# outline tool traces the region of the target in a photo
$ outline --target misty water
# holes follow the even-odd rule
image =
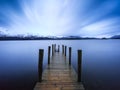
[[[72,64],[76,71],[77,71],[77,51],[78,49],[82,49],[83,53],[82,66],[82,80],[85,86],[86,90],[120,90],[120,64],[120,40],[38,40],[32,41],[0,41],[0,90],[33,90],[33,88],[35,84],[38,80],[38,72],[37,74],[38,68],[38,50],[40,49],[44,49],[44,69],[47,64],[47,50],[49,45],[53,44],[62,45],[62,44],[72,48]],[[68,58],[68,53],[67,56]]]

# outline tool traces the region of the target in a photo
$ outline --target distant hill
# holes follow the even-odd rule
[[[74,36],[70,37],[72,36],[68,37],[64,37],[50,36],[45,36],[47,37],[39,36],[2,36],[4,35],[0,36],[0,40],[64,40],[62,39],[66,40],[70,40],[83,39],[80,37],[75,37],[77,36],[72,37]]]
[[[91,37],[93,38],[87,37],[73,36],[61,36],[63,37],[55,36],[45,36],[47,37],[42,36],[38,36],[30,35],[26,36],[22,35],[13,36],[5,35],[0,35],[0,40],[74,40],[87,39],[99,39],[97,38]]]
[[[82,40],[86,40],[90,39],[88,40],[93,39],[100,39],[98,40],[105,39],[120,39],[120,35],[117,35],[113,36],[110,38],[102,37],[104,38],[87,37],[75,36],[43,36],[33,35],[29,35],[31,34],[25,35],[19,34],[14,36],[13,34],[13,36],[6,34],[5,34],[1,32],[0,33],[0,40],[79,40],[84,39]]]
[[[120,39],[120,35],[115,35],[110,38],[112,39]]]

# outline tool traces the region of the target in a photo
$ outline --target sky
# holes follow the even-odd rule
[[[21,34],[25,35],[29,35],[29,34],[33,35],[46,36],[74,36],[93,37],[109,37],[115,35],[119,35],[120,33],[120,0],[0,0],[0,34],[17,35]]]

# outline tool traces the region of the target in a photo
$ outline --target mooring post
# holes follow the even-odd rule
[[[69,65],[71,65],[71,51],[72,51],[70,46],[69,49]]]
[[[54,54],[54,45],[52,43],[52,57]]]
[[[54,52],[56,52],[56,44],[54,44]]]
[[[42,80],[42,73],[43,67],[42,69],[43,65],[43,60],[44,50],[43,49],[39,49],[39,58],[38,65],[38,69],[39,81],[40,83]]]
[[[60,52],[60,45],[58,45],[58,52]]]
[[[65,55],[66,57],[67,47],[67,46],[65,46]]]
[[[51,48],[52,47],[48,46],[48,64],[50,64],[50,56]]]
[[[62,45],[62,54],[64,54],[64,45]]]
[[[82,74],[81,76],[82,72],[82,50],[78,50],[78,82],[81,82],[81,78]]]

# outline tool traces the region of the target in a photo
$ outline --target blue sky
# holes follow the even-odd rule
[[[30,34],[44,36],[71,36],[69,35],[75,36],[96,37],[107,37],[120,34],[120,0],[0,0],[0,33],[12,35],[23,34],[25,35]]]

